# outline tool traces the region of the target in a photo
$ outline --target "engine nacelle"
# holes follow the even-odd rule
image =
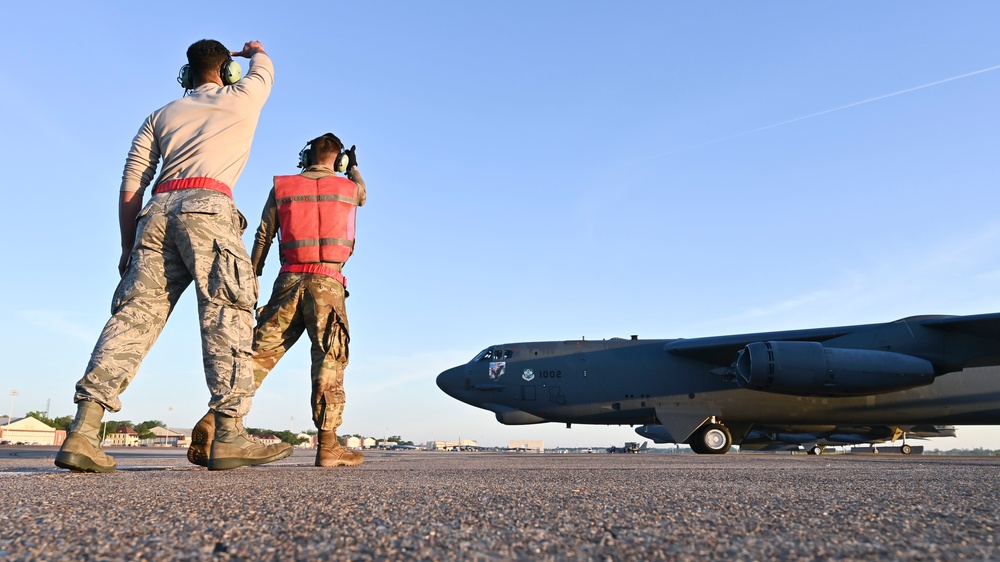
[[[772,341],[750,343],[739,353],[736,364],[738,374],[737,381],[740,387],[776,393],[810,396],[852,396],[882,393],[902,390],[932,383],[935,377],[934,367],[929,361],[908,355],[886,351],[836,348],[828,348],[817,342]]]

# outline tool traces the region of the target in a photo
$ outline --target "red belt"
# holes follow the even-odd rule
[[[233,197],[230,187],[223,183],[211,178],[205,177],[193,177],[166,181],[160,184],[154,189],[153,195],[165,192],[198,188],[216,191],[224,194],[232,199]]]
[[[346,277],[340,272],[333,268],[328,267],[316,264],[287,264],[280,268],[279,273],[293,272],[294,273],[313,273],[325,275],[334,278],[342,284],[346,289],[347,282]]]

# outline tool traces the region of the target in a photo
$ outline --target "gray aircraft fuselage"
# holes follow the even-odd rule
[[[938,316],[913,317],[891,323],[691,339],[574,341],[519,343],[492,346],[468,363],[442,372],[436,384],[452,398],[492,411],[502,424],[548,423],[624,425],[661,424],[671,442],[684,443],[705,424],[726,424],[736,444],[755,426],[946,424],[1000,425],[1000,314],[962,317]],[[765,362],[772,349],[781,356]]]

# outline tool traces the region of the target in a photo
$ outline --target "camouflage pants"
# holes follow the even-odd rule
[[[345,307],[345,289],[338,281],[320,274],[298,273],[280,273],[275,282],[269,302],[259,310],[253,345],[254,378],[258,387],[285,353],[305,331],[311,342],[311,379],[312,383],[311,402],[315,428],[323,430],[336,430],[341,424],[346,398],[343,385],[345,368],[348,362],[349,330]]]
[[[121,410],[119,396],[133,379],[142,361],[157,338],[182,293],[194,281],[200,320],[204,371],[211,395],[210,408],[228,415],[243,417],[248,411],[255,390],[251,364],[253,310],[258,296],[258,284],[241,237],[246,222],[229,197],[210,190],[192,189],[159,194],[153,197],[138,215],[136,240],[126,271],[114,294],[111,319],[107,323],[94,349],[85,376],[77,383],[75,401],[91,400],[114,412]]]

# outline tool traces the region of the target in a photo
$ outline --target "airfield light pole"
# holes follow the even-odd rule
[[[173,410],[173,406],[168,406],[167,413],[166,424],[166,428],[165,426],[166,431],[164,435],[164,445],[167,446],[169,445],[169,436],[170,432],[169,427],[169,422],[171,414]]]
[[[7,429],[9,429],[10,422],[11,422],[13,407],[14,398],[18,396],[18,390],[15,389],[10,391],[10,406],[9,413],[7,421]]]

